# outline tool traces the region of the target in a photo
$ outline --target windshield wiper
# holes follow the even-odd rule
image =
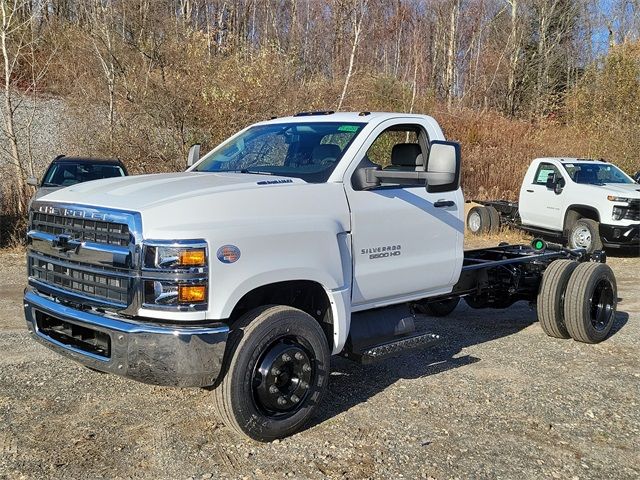
[[[41,185],[44,187],[56,187],[61,186],[53,183],[46,182]]]
[[[240,172],[238,173],[249,174],[269,175],[274,175],[274,172],[263,171],[246,169],[241,169],[236,171]]]

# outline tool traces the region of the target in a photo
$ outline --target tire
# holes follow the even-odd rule
[[[330,353],[327,339],[319,323],[304,311],[285,306],[267,306],[249,312],[236,322],[229,336],[223,367],[223,378],[213,393],[215,408],[225,424],[238,433],[258,441],[266,442],[291,435],[304,427],[312,417],[326,392],[329,377]]]
[[[490,222],[489,233],[492,234],[499,232],[501,226],[500,215],[498,211],[495,207],[491,206],[486,206],[486,208],[490,218]]]
[[[600,235],[599,228],[599,223],[591,219],[581,218],[574,223],[570,228],[568,234],[568,244],[570,248],[582,248],[586,249],[587,253],[592,253],[597,250],[601,250],[603,246]]]
[[[556,338],[565,339],[571,338],[566,328],[564,314],[564,305],[566,288],[572,274],[579,264],[578,262],[567,260],[556,260],[551,263],[543,273],[542,279],[537,299],[537,313],[538,319],[543,330],[548,336]]]
[[[586,343],[599,343],[608,337],[614,322],[617,302],[617,286],[615,277],[610,267],[604,263],[581,263],[573,272],[568,282],[565,295],[564,314],[567,331],[574,340]]]
[[[469,210],[467,218],[467,228],[472,234],[477,235],[488,233],[491,227],[491,222],[490,215],[486,207],[482,206],[475,206]]]
[[[454,298],[436,302],[430,302],[424,301],[416,303],[416,308],[419,312],[430,316],[439,317],[443,317],[447,316],[454,311],[460,301],[460,297]]]

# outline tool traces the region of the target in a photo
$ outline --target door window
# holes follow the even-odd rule
[[[421,155],[422,153],[419,141],[419,134],[417,130],[411,129],[393,127],[384,131],[380,134],[369,148],[366,154],[369,160],[382,168],[405,167],[415,170],[416,163],[416,158],[411,156],[417,151],[417,155]],[[402,163],[409,164],[411,165],[402,165]]]
[[[538,168],[534,177],[534,184],[539,185],[546,185],[547,180],[550,174],[555,174],[557,178],[562,178],[557,168],[553,165],[549,163],[541,163]]]
[[[424,154],[428,141],[426,135],[418,125],[396,125],[385,130],[373,141],[352,177],[352,184],[355,190],[374,188],[414,187],[418,184],[424,184]],[[371,168],[396,172],[415,172],[415,178],[410,175],[402,175],[393,179],[391,174],[379,186],[371,185],[369,181],[364,182],[365,169]]]

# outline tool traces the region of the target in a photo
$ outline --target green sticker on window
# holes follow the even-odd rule
[[[341,125],[338,129],[338,131],[343,132],[357,132],[359,129],[360,128],[356,125]]]

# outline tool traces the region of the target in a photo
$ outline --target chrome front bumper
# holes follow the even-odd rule
[[[213,385],[219,375],[229,329],[226,325],[219,323],[212,325],[194,327],[145,323],[90,311],[76,310],[38,294],[33,288],[26,288],[24,298],[24,310],[28,328],[36,340],[55,351],[94,369],[127,377],[149,384],[185,387],[200,387]],[[92,352],[89,347],[97,338],[102,348]]]

